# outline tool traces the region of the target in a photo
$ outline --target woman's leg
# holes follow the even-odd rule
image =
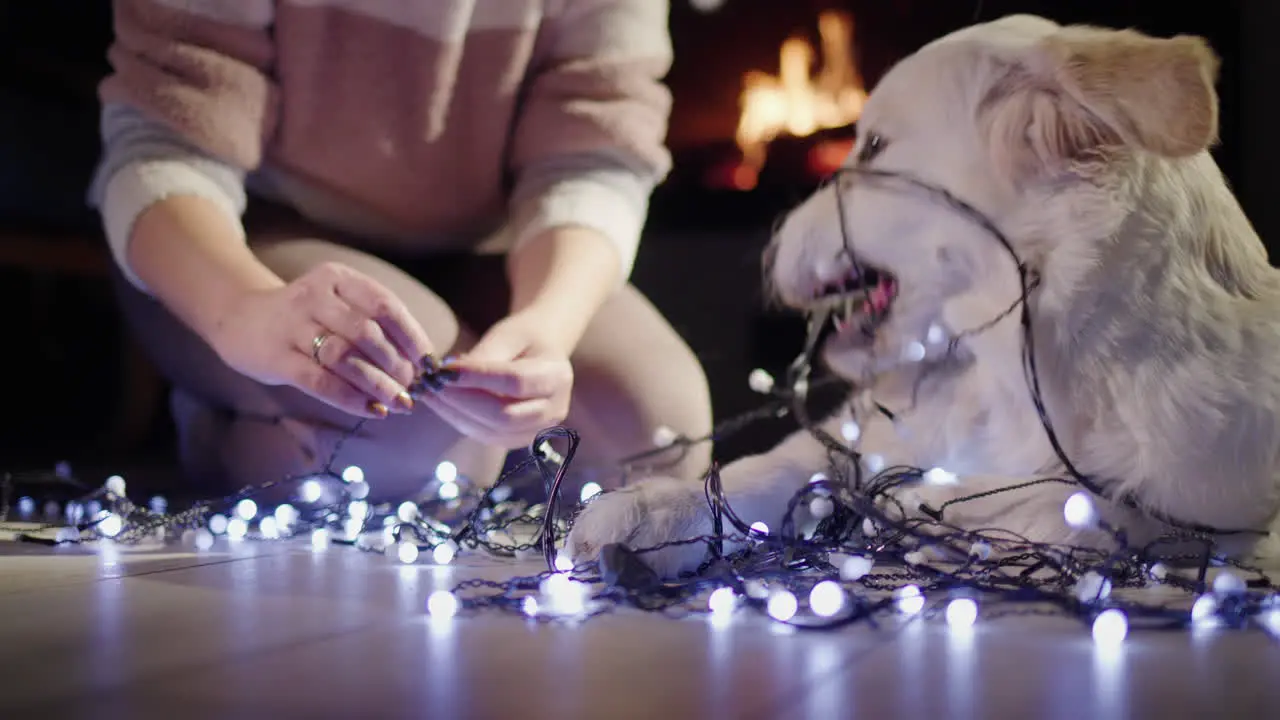
[[[173,406],[184,470],[221,491],[259,484],[322,467],[356,420],[290,387],[263,386],[224,365],[212,349],[157,302],[116,277],[121,305],[134,332],[175,388]],[[462,473],[487,483],[497,476],[505,453],[464,438],[424,408],[413,413],[369,421],[342,445],[333,468],[362,467],[376,497],[400,497],[416,494],[441,460],[453,461]],[[398,268],[363,252],[326,241],[279,233],[255,238],[253,245],[262,261],[287,280],[298,276],[319,264],[332,261],[345,263],[375,278],[402,299],[422,325],[441,354],[462,351],[475,342],[475,334],[462,325],[440,297]]]

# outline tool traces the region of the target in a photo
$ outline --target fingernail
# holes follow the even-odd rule
[[[453,355],[449,355],[444,358],[441,364],[441,367],[447,367],[452,365],[457,362],[457,357]]]
[[[397,404],[405,410],[410,412],[414,407],[414,400],[408,391],[402,391],[397,394],[396,399]]]
[[[431,353],[427,353],[420,359],[420,367],[425,370],[433,370],[436,366],[436,362],[433,355]]]
[[[371,401],[368,406],[368,410],[376,416],[380,418],[386,418],[389,414],[388,408],[382,403],[378,401]]]

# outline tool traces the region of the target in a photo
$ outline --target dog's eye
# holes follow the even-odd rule
[[[867,136],[858,154],[857,159],[858,164],[865,164],[870,162],[883,151],[887,145],[887,141],[878,133],[872,133]]]

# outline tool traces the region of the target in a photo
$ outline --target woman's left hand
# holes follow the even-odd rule
[[[458,376],[437,393],[427,393],[422,402],[461,432],[479,441],[509,449],[527,446],[542,429],[562,423],[568,413],[574,376],[567,350],[559,346],[545,330],[545,321],[531,314],[516,313],[495,324],[473,349],[449,366]]]

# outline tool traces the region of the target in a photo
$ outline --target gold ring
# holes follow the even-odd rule
[[[320,357],[320,353],[324,345],[331,336],[328,332],[322,332],[315,337],[312,342],[312,354],[313,358],[317,364],[324,365]]]

